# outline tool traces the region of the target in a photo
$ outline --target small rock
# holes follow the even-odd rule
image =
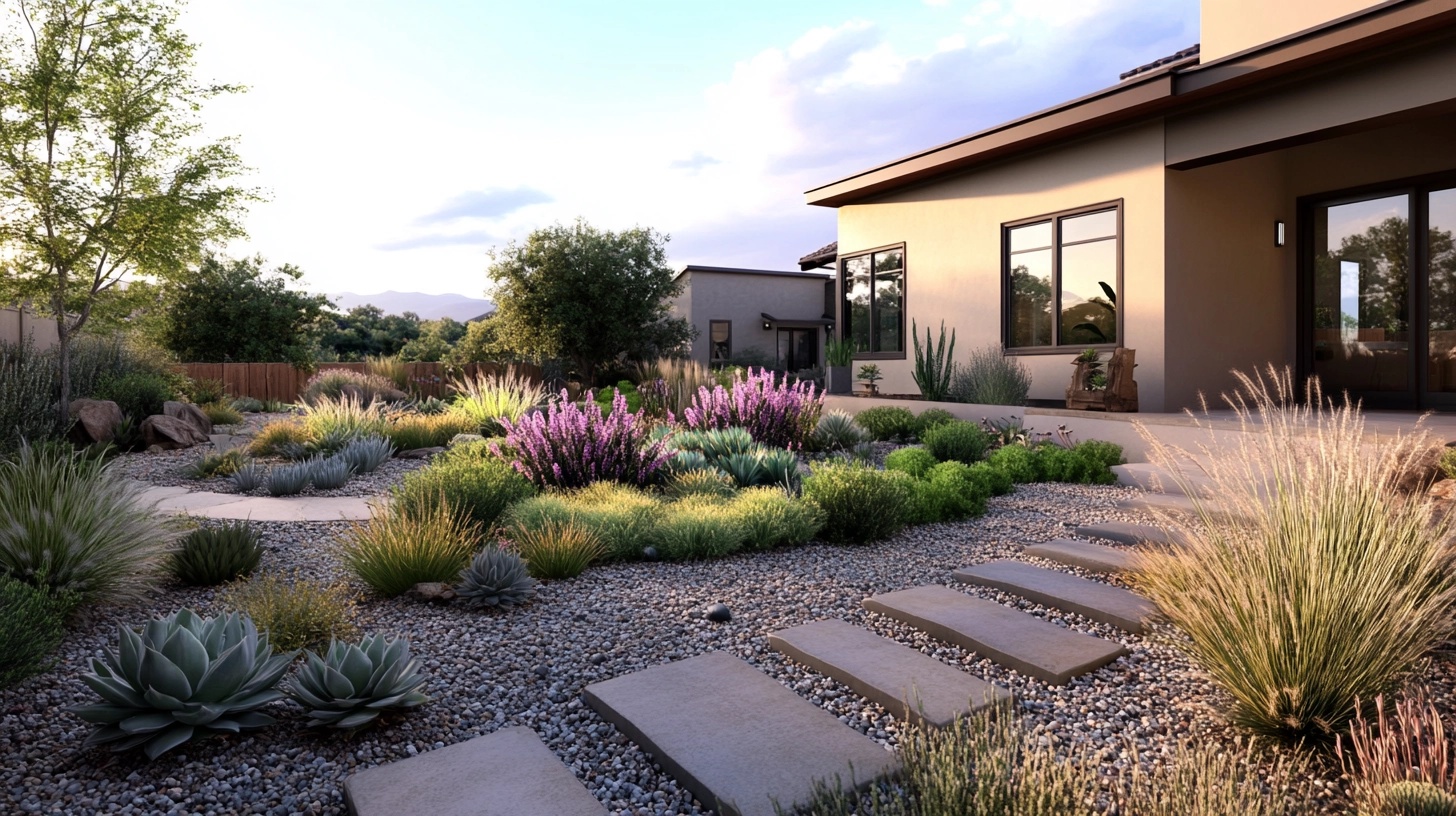
[[[725,605],[721,603],[716,603],[706,607],[704,616],[707,620],[715,622],[727,622],[731,620],[732,614],[729,608]]]
[[[656,561],[660,558],[658,550],[655,547],[649,546],[642,549],[642,555],[645,560],[650,561]]]
[[[403,451],[397,454],[397,457],[403,459],[429,459],[439,454],[444,452],[445,448],[441,447],[428,447]]]
[[[452,587],[446,584],[437,582],[418,583],[410,590],[410,594],[417,599],[429,602],[446,602],[454,599],[456,594]]]

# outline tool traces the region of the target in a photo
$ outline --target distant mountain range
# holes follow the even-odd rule
[[[415,312],[421,319],[430,320],[448,317],[463,322],[494,311],[495,307],[490,300],[455,294],[430,294],[414,292],[385,291],[381,293],[362,295],[349,292],[328,294],[340,311],[345,312],[357,306],[369,304],[377,307],[387,314],[401,314],[405,312]]]

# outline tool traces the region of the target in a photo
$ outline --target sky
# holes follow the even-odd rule
[[[804,204],[804,191],[879,164],[1114,84],[1120,72],[1198,42],[1197,0],[525,0],[193,0],[180,23],[198,45],[197,78],[247,86],[247,92],[213,100],[203,112],[209,136],[233,136],[251,172],[244,180],[266,198],[252,205],[244,223],[250,235],[225,251],[299,266],[313,291],[370,293],[388,290],[487,295],[489,254],[541,227],[582,218],[600,228],[650,227],[668,235],[669,263],[794,270],[797,258],[835,239],[835,212]]]

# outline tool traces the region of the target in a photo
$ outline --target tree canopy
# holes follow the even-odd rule
[[[312,360],[319,321],[330,301],[324,296],[308,294],[288,287],[302,278],[302,271],[286,264],[265,273],[262,257],[228,260],[208,256],[186,282],[164,290],[161,334],[162,344],[182,360],[190,362],[288,362],[300,365]]]
[[[534,231],[523,241],[492,252],[488,274],[495,285],[493,297],[498,308],[494,328],[502,347],[529,356],[561,357],[570,361],[583,382],[590,383],[605,364],[615,360],[649,358],[677,348],[691,340],[695,331],[686,320],[671,317],[669,300],[682,290],[666,262],[665,247],[668,237],[650,229],[636,228],[616,232],[596,229],[580,219],[571,225],[559,224]]]
[[[418,315],[407,311],[400,315],[385,314],[382,309],[370,303],[352,308],[345,314],[330,313],[331,325],[327,326],[321,339],[323,352],[340,360],[362,360],[370,356],[388,356],[398,354],[406,345],[421,335],[421,321]]]

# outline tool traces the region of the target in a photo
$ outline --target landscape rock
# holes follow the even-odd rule
[[[1431,446],[1414,454],[1400,470],[1391,477],[1397,491],[1408,494],[1421,492],[1426,490],[1444,476],[1439,465],[1442,454],[1446,451],[1446,446],[1443,444]]]
[[[456,593],[450,585],[438,582],[417,583],[410,591],[411,597],[422,601],[441,603],[451,601],[456,597]]]
[[[150,448],[155,446],[163,450],[172,450],[189,447],[210,442],[210,437],[192,424],[176,417],[163,415],[155,415],[145,419],[139,428],[145,444]]]
[[[174,401],[166,401],[163,406],[163,415],[184,421],[199,431],[204,436],[210,435],[213,431],[212,422],[202,410],[193,404]]]
[[[727,622],[732,619],[732,615],[731,611],[726,605],[719,603],[715,603],[706,608],[704,615],[707,620],[715,622]]]
[[[429,459],[439,454],[444,452],[445,448],[441,447],[428,447],[403,451],[397,454],[397,458],[410,459]]]
[[[77,430],[85,435],[85,439],[77,440],[83,442],[109,442],[114,438],[116,425],[123,420],[123,414],[116,402],[108,400],[79,399],[71,401],[69,408],[69,415],[77,421]]]

